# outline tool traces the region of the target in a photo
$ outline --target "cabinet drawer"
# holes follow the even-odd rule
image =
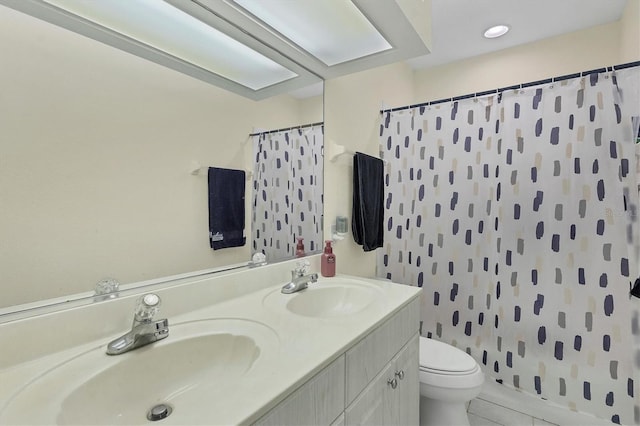
[[[375,377],[379,374],[381,370],[419,330],[420,298],[415,298],[395,315],[368,335],[346,352],[346,375],[347,379],[346,398],[346,404],[349,405]]]
[[[257,421],[254,425],[267,426],[284,426],[289,425],[293,426],[306,425],[329,425],[341,415],[345,407],[344,403],[345,363],[344,355],[340,357],[295,391],[282,402]]]

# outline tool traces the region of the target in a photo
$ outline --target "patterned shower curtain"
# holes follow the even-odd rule
[[[386,245],[378,251],[378,275],[398,282],[423,287],[423,334],[450,343],[470,353],[484,368],[487,378],[566,406],[623,424],[638,422],[637,381],[634,377],[632,318],[640,302],[629,301],[629,283],[638,276],[635,213],[638,202],[635,153],[631,124],[632,115],[638,115],[638,67],[613,73],[602,73],[484,97],[384,113],[380,128],[381,154],[386,161]]]
[[[265,254],[268,261],[286,259],[294,256],[298,236],[303,238],[306,252],[316,251],[322,249],[323,177],[323,125],[262,134],[253,136],[253,146],[255,157],[253,177],[252,220],[252,253],[261,252]]]

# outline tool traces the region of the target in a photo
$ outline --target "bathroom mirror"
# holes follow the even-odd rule
[[[0,236],[0,284],[3,294],[0,300],[0,314],[53,301],[62,302],[82,296],[91,301],[95,283],[110,276],[124,285],[192,272],[245,264],[251,258],[251,180],[246,180],[246,243],[243,247],[215,250],[209,247],[206,167],[212,166],[253,171],[251,132],[322,122],[323,97],[320,78],[309,90],[277,95],[255,101],[14,10],[0,5],[0,50],[4,53],[0,73],[3,89],[0,95]]]

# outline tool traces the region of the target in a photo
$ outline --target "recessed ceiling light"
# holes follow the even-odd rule
[[[484,37],[490,39],[499,37],[504,35],[505,34],[509,31],[509,27],[505,25],[497,25],[492,27],[491,27],[484,32]]]

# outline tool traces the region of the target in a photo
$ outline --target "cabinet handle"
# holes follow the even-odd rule
[[[388,385],[390,385],[392,389],[396,389],[397,385],[397,381],[396,378],[392,378],[394,379],[388,379]]]
[[[398,371],[394,374],[401,380],[403,380],[405,375],[404,371],[402,370]]]

